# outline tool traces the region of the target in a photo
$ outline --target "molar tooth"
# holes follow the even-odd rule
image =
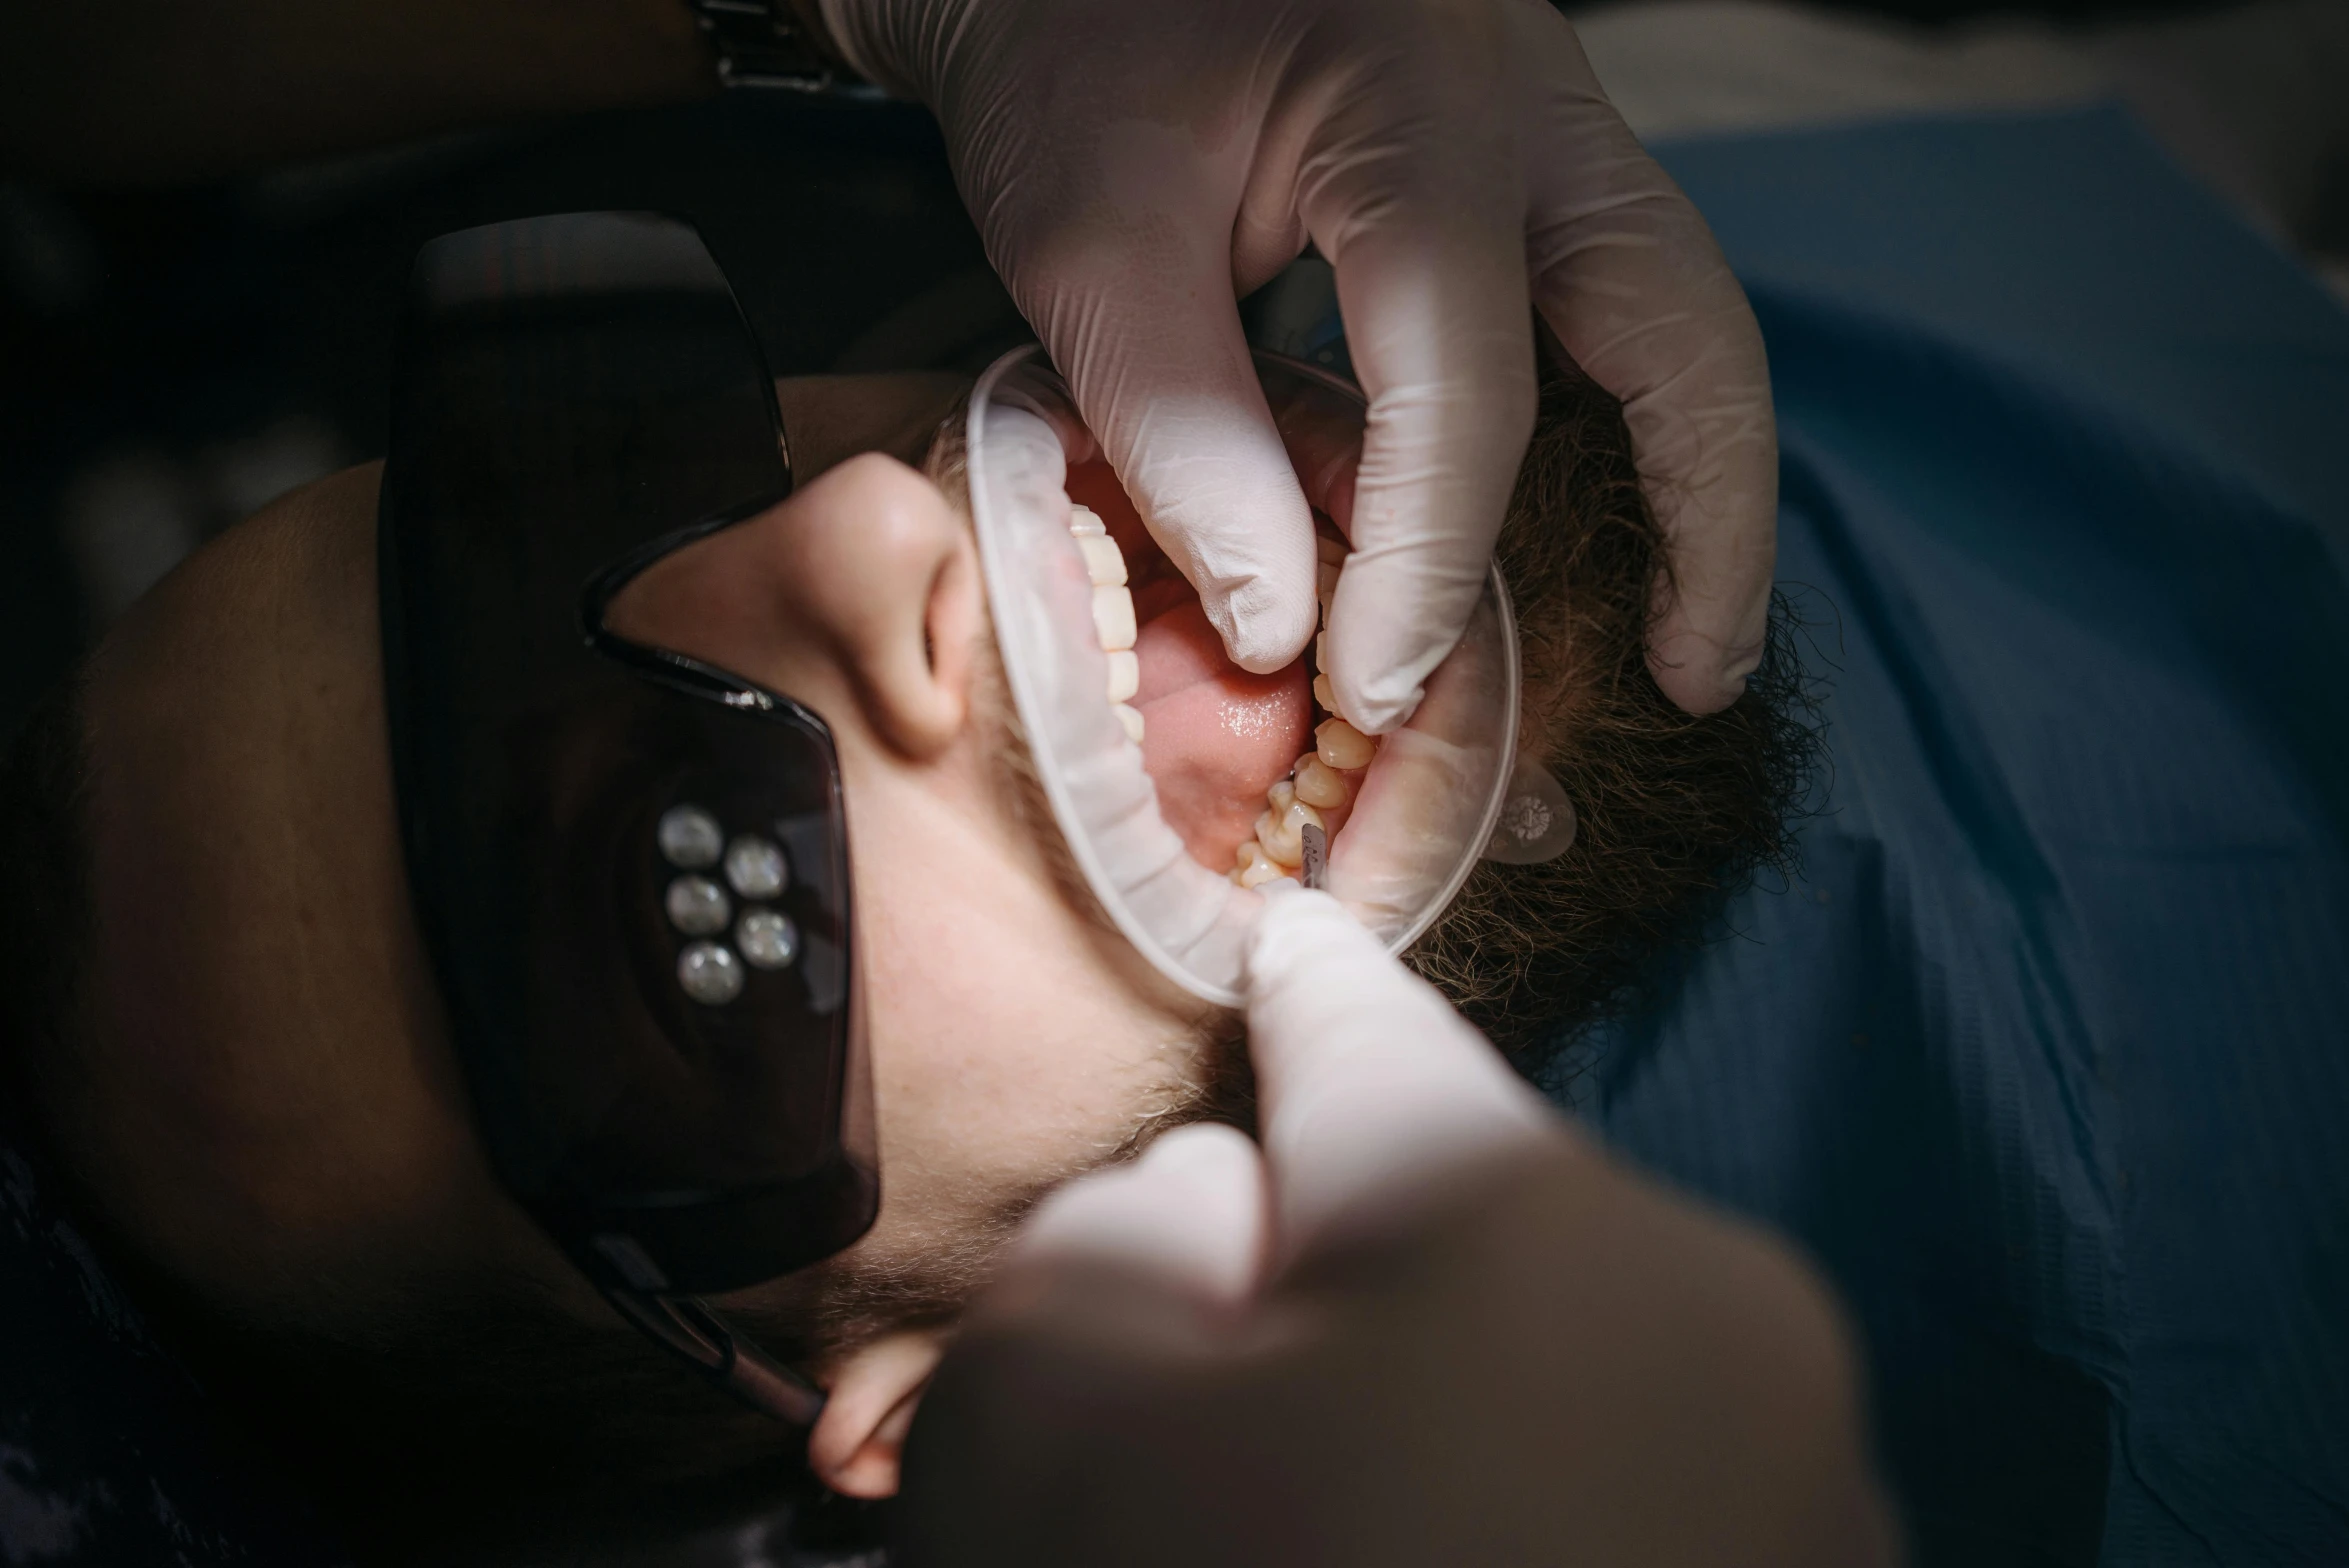
[[[1240,887],[1252,888],[1288,875],[1290,870],[1270,858],[1255,841],[1242,845],[1239,855],[1240,866],[1234,875]]]
[[[1318,809],[1330,809],[1346,804],[1351,797],[1351,786],[1343,776],[1323,762],[1317,753],[1303,758],[1296,771],[1294,783],[1294,798]]]
[[[1283,809],[1265,811],[1258,819],[1257,838],[1270,858],[1286,867],[1301,867],[1303,859],[1302,828],[1309,823],[1326,831],[1326,824],[1319,811],[1301,802],[1291,800]]]
[[[1128,582],[1127,569],[1117,544],[1104,534],[1075,536],[1085,560],[1091,582],[1096,586],[1121,586]]]
[[[1268,790],[1268,800],[1272,811],[1277,815],[1286,811],[1287,807],[1297,798],[1294,786],[1289,780],[1284,779],[1274,783]]]
[[[1113,710],[1121,721],[1130,740],[1138,746],[1142,743],[1145,730],[1144,716],[1135,708],[1128,704],[1118,703],[1113,706]]]
[[[1137,693],[1139,674],[1137,655],[1128,649],[1107,653],[1108,671],[1107,696],[1112,703],[1124,704]]]
[[[1093,589],[1092,609],[1099,642],[1104,651],[1114,652],[1133,649],[1137,633],[1134,605],[1130,590],[1122,586],[1098,586]]]
[[[1089,508],[1080,503],[1071,505],[1070,533],[1080,537],[1103,536],[1107,533],[1101,518]]]
[[[1341,717],[1331,717],[1316,728],[1317,754],[1324,763],[1333,768],[1349,771],[1366,767],[1374,755],[1376,743]]]
[[[1266,855],[1277,860],[1281,852],[1285,851],[1289,857],[1285,864],[1292,866],[1302,866],[1301,837],[1282,844],[1278,818],[1268,810],[1259,814],[1255,824],[1255,840]]]

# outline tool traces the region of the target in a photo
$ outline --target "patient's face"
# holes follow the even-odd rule
[[[372,562],[376,469],[326,480],[235,529],[169,581],[108,640],[88,695],[102,1040],[72,1106],[113,1209],[170,1268],[244,1313],[302,1317],[333,1311],[325,1274],[355,1267],[370,1280],[484,1266],[509,1253],[544,1271],[547,1260],[513,1224],[473,1145],[404,893],[384,736]],[[1049,1185],[1117,1154],[1191,1101],[1203,1071],[1200,1009],[1157,977],[1065,886],[1007,760],[1007,728],[971,531],[939,486],[884,450],[917,456],[958,387],[885,379],[781,388],[798,468],[820,471],[773,511],[667,558],[631,584],[611,610],[616,630],[720,664],[803,701],[833,729],[846,797],[885,1190],[879,1223],[846,1264],[918,1309],[937,1308],[966,1286],[1021,1205]],[[1217,678],[1191,637],[1174,644],[1191,666],[1157,675],[1171,696]],[[896,1382],[919,1381],[920,1348],[896,1345]],[[852,1489],[881,1488],[885,1475],[844,1474]],[[1294,747],[1258,765],[1286,771]]]
[[[221,537],[161,586],[106,640],[86,689],[93,903],[89,1039],[38,1073],[56,1143],[120,1240],[211,1310],[266,1333],[387,1347],[440,1304],[493,1299],[627,1333],[496,1184],[479,1147],[406,896],[385,735],[374,578],[374,468],[313,485]],[[894,1488],[896,1451],[952,1314],[1034,1196],[1203,1108],[1220,1023],[1160,978],[1093,911],[1019,767],[971,533],[956,503],[917,468],[960,383],[914,376],[779,385],[800,488],[780,507],[666,557],[614,601],[615,629],[728,668],[803,701],[833,730],[846,797],[885,1197],[875,1230],[834,1264],[725,1303],[815,1327],[830,1401],[809,1446],[817,1471],[840,1490],[875,1496]],[[1542,479],[1503,544],[1520,555],[1529,737],[1584,811],[1585,842],[1555,867],[1512,868],[1422,944],[1433,975],[1475,1005],[1612,994],[1618,954],[1779,843],[1784,717],[1754,698],[1705,721],[1678,715],[1646,681],[1642,642],[1656,547],[1651,526],[1613,513],[1564,528],[1572,496],[1611,492],[1575,465],[1586,447],[1630,472],[1619,419],[1597,434],[1576,415],[1535,440]],[[1225,661],[1187,586],[1153,553],[1107,473],[1077,471],[1069,488],[1107,517],[1133,569],[1145,757],[1173,823],[1203,862],[1220,867],[1309,740],[1304,670],[1251,677]],[[1663,768],[1678,770],[1679,794],[1646,787]]]

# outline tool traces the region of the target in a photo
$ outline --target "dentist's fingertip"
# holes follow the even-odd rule
[[[1301,603],[1297,594],[1285,594],[1258,578],[1226,594],[1202,593],[1202,604],[1233,662],[1252,673],[1265,674],[1285,669],[1299,658],[1316,630],[1309,585]]]
[[[1403,726],[1417,709],[1424,696],[1424,685],[1399,669],[1390,669],[1366,681],[1351,679],[1343,664],[1331,677],[1341,716],[1366,735],[1383,735]]]
[[[1762,649],[1755,647],[1729,653],[1701,632],[1690,630],[1660,636],[1651,643],[1648,655],[1649,670],[1663,694],[1683,711],[1701,717],[1727,709],[1743,696],[1750,676],[1762,659]]]
[[[1252,1009],[1257,1009],[1316,962],[1336,950],[1353,949],[1373,964],[1384,958],[1384,949],[1341,903],[1326,892],[1276,884],[1265,887],[1266,906],[1247,934],[1243,961]]]

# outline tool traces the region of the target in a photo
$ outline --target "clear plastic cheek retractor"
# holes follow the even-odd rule
[[[1259,829],[1280,843],[1284,811],[1305,852],[1285,860],[1227,873],[1197,863],[1161,813],[1140,745],[1140,717],[1111,694],[1132,691],[1130,671],[1112,668],[1102,611],[1084,534],[1099,532],[1066,493],[1070,465],[1099,459],[1060,379],[1033,345],[1003,356],[978,381],[970,401],[966,439],[970,501],[1002,663],[1044,789],[1074,858],[1110,918],[1154,966],[1190,993],[1220,1005],[1240,1005],[1242,938],[1264,903],[1257,886],[1302,864],[1394,953],[1408,948],[1451,902],[1481,855],[1517,862],[1552,858],[1572,841],[1572,809],[1545,770],[1515,767],[1520,677],[1515,628],[1505,586],[1496,567],[1456,649],[1430,677],[1421,706],[1405,726],[1369,744],[1341,723],[1323,725],[1318,755],[1345,771],[1351,805],[1329,835],[1298,799],[1340,776],[1311,766],[1279,785]],[[1366,409],[1356,390],[1308,366],[1259,353],[1259,377],[1299,472],[1327,468],[1334,449],[1359,442]]]

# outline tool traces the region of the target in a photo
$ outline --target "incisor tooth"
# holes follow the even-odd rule
[[[1122,586],[1098,586],[1093,589],[1092,610],[1100,646],[1110,653],[1134,648],[1137,633],[1135,609],[1130,591]]]
[[[1108,668],[1107,697],[1113,703],[1125,703],[1137,693],[1139,675],[1138,656],[1130,650],[1120,650],[1107,653]]]
[[[1105,526],[1099,516],[1083,504],[1072,504],[1071,511],[1070,532],[1080,537],[1106,535]]]
[[[1138,746],[1142,743],[1145,730],[1144,716],[1134,707],[1121,702],[1114,705],[1113,709],[1123,725],[1130,740]]]
[[[1324,710],[1333,714],[1337,711],[1333,691],[1327,673],[1316,673],[1312,683],[1312,695],[1315,702]]]
[[[1317,754],[1324,763],[1333,768],[1350,771],[1367,766],[1375,751],[1375,743],[1342,718],[1331,717],[1316,728]]]
[[[1296,771],[1293,786],[1295,799],[1319,809],[1330,809],[1346,803],[1351,794],[1351,788],[1343,776],[1323,762],[1317,753],[1301,759]]]
[[[1317,596],[1325,603],[1332,598],[1342,570],[1338,564],[1325,560],[1317,563]]]
[[[1117,586],[1127,584],[1128,578],[1127,570],[1117,543],[1104,534],[1075,536],[1083,555],[1092,584],[1096,586]]]
[[[1316,532],[1316,550],[1318,563],[1341,563],[1348,552],[1348,547],[1342,542]]]

